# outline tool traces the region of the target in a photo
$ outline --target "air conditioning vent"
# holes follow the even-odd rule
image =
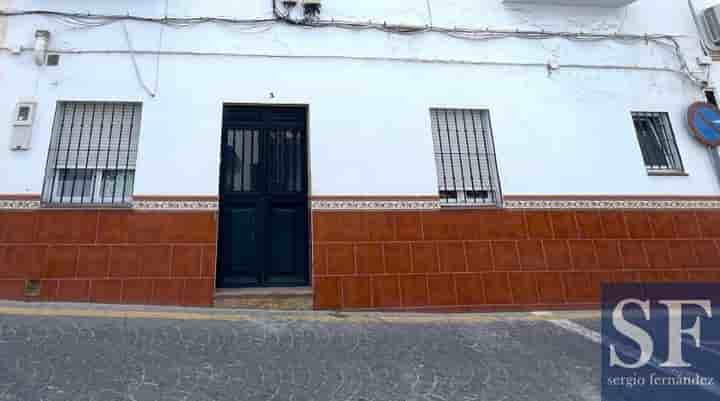
[[[716,45],[720,45],[720,5],[711,7],[704,11],[704,18],[705,24],[710,40]]]

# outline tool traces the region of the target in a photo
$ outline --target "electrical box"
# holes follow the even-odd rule
[[[15,112],[13,117],[12,130],[10,141],[10,150],[27,150],[31,148],[32,129],[35,117],[37,104],[35,101],[19,101],[15,109]]]
[[[712,7],[707,8],[703,13],[704,21],[707,32],[711,41],[716,45],[720,45],[720,4]]]

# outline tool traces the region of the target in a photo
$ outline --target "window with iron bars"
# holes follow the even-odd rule
[[[633,112],[632,116],[638,140],[646,168],[649,173],[682,173],[684,169],[669,119],[668,113],[644,112]]]
[[[46,169],[42,198],[44,205],[127,205],[132,201],[141,114],[141,104],[121,102],[59,102],[56,111]]]
[[[498,206],[502,203],[489,112],[485,110],[461,109],[434,109],[430,109],[431,123],[440,199],[443,206]]]

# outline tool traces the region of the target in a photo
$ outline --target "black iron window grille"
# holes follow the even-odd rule
[[[648,172],[683,172],[683,166],[667,112],[666,113],[633,112],[632,116],[643,158]]]
[[[489,114],[488,110],[452,109],[430,109],[431,122],[441,204],[463,206],[499,206],[501,202],[499,179]]]
[[[43,203],[49,205],[127,205],[132,201],[141,114],[141,104],[118,102],[105,103],[97,102],[58,102],[50,144],[42,197]]]

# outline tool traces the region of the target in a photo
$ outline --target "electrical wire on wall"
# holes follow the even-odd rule
[[[273,18],[236,19],[224,17],[170,17],[166,15],[162,18],[127,15],[102,15],[40,10],[10,11],[0,12],[0,16],[13,17],[31,15],[41,15],[55,18],[66,24],[87,28],[103,26],[122,21],[131,21],[155,23],[174,28],[183,28],[210,23],[238,26],[253,28],[270,26],[274,24],[283,24],[311,29],[331,28],[346,30],[370,30],[405,36],[432,33],[444,35],[456,39],[470,41],[485,41],[505,39],[541,40],[560,39],[577,42],[589,42],[612,41],[624,43],[652,43],[670,51],[675,57],[679,65],[679,71],[694,84],[701,87],[707,87],[706,77],[699,77],[691,70],[678,41],[678,36],[662,34],[596,33],[536,30],[521,30],[483,29],[464,27],[448,27],[429,25],[414,25],[392,24],[369,21],[358,21],[314,18],[294,19],[287,13],[280,12],[277,7],[276,0],[272,0]]]

